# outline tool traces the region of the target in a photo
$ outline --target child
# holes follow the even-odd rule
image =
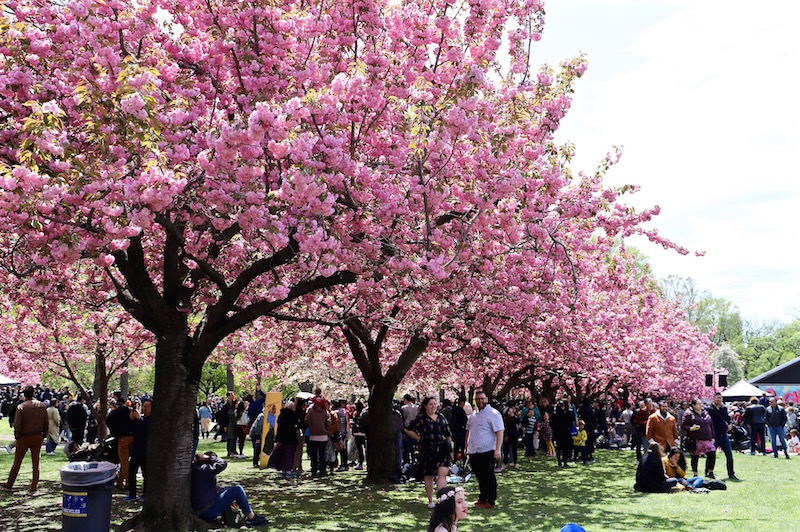
[[[573,456],[573,462],[577,462],[578,454],[580,453],[583,464],[587,464],[588,462],[586,445],[587,435],[585,428],[585,424],[583,420],[578,420],[578,430],[577,435],[573,436],[573,445],[574,449]]]
[[[466,517],[467,509],[467,505],[463,488],[450,486],[446,486],[437,490],[437,496],[435,506],[426,532],[457,532],[457,522]]]
[[[800,439],[798,436],[798,429],[791,429],[790,434],[790,438],[788,442],[787,441],[788,452],[794,454],[800,454]]]
[[[524,441],[526,450],[525,455],[527,457],[534,457],[536,453],[534,447],[534,434],[537,429],[537,425],[533,409],[528,409],[524,420],[523,421]]]
[[[545,448],[548,457],[555,457],[555,451],[552,439],[553,434],[552,429],[549,423],[549,413],[544,412],[540,426],[540,449]]]

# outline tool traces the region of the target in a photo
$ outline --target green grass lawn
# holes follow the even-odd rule
[[[459,523],[459,532],[557,530],[567,522],[577,522],[590,531],[656,531],[697,530],[720,532],[796,530],[800,509],[796,493],[800,472],[800,460],[735,454],[736,471],[742,482],[728,482],[728,490],[698,496],[686,493],[637,495],[632,489],[635,466],[633,452],[599,451],[597,464],[559,469],[552,458],[521,459],[520,470],[508,470],[498,476],[500,498],[497,510],[469,510],[467,519]],[[280,479],[276,472],[252,469],[250,459],[233,460],[219,479],[221,484],[240,483],[245,487],[255,511],[268,517],[271,531],[423,531],[430,516],[421,482],[385,488],[368,487],[363,484],[364,472],[352,471],[318,481],[309,479],[288,482]],[[58,469],[67,461],[61,452],[55,457],[43,456],[40,494],[27,496],[26,488],[31,476],[29,457],[24,462],[13,494],[0,493],[0,526],[8,530],[60,530],[60,485]],[[111,521],[117,525],[140,510],[141,505],[123,502],[124,492],[114,491]],[[0,480],[5,481],[13,458],[0,449]],[[201,440],[200,450],[213,450],[224,456],[224,444],[206,443]],[[6,420],[1,420],[0,443],[10,442],[10,432]],[[473,478],[466,486],[469,502],[477,497],[477,483]],[[720,455],[717,466],[718,478],[725,477],[724,456]],[[253,452],[247,443],[245,453]]]

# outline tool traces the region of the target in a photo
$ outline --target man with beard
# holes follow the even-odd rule
[[[650,442],[658,443],[663,451],[665,452],[674,447],[679,436],[677,426],[677,420],[668,410],[668,403],[662,400],[659,404],[659,409],[648,417],[646,428],[646,439]]]
[[[468,418],[466,439],[471,466],[479,484],[479,497],[475,504],[476,508],[487,509],[496,508],[497,490],[497,483],[495,473],[495,463],[500,460],[504,431],[504,424],[501,414],[495,409],[489,405],[486,394],[480,390],[475,393],[475,399],[477,410]]]

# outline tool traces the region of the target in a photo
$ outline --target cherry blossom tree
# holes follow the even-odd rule
[[[658,210],[634,213],[616,201],[617,192],[600,187],[601,175],[573,180],[565,164],[570,149],[553,146],[552,134],[569,108],[574,81],[587,68],[582,58],[566,62],[558,69],[531,70],[528,51],[542,29],[543,8],[538,0],[350,0],[343,2],[194,0],[133,2],[77,0],[64,5],[33,0],[5,0],[0,27],[0,237],[6,269],[25,279],[30,290],[45,292],[66,279],[57,277],[63,266],[88,261],[103,270],[120,306],[155,336],[155,396],[147,458],[153,477],[140,521],[149,529],[187,530],[195,518],[189,504],[191,417],[203,365],[221,342],[263,318],[336,320],[379,405],[386,405],[406,372],[489,277],[498,279],[490,286],[563,293],[577,287],[571,265],[575,251],[594,248],[593,233],[624,237],[638,232],[669,245],[640,225]],[[510,46],[507,66],[496,59],[505,35]]]
[[[105,276],[99,276],[93,264],[83,268],[70,267],[61,270],[65,279],[78,278],[78,283],[54,283],[43,292],[30,290],[24,283],[7,274],[4,281],[4,310],[0,315],[0,353],[5,361],[8,373],[28,382],[40,382],[42,374],[49,374],[71,381],[80,394],[88,398],[91,389],[97,402],[88,401],[89,407],[97,425],[99,439],[105,438],[109,382],[127,369],[129,360],[134,367],[152,362],[153,336],[111,299],[113,293]],[[90,381],[80,369],[87,366],[92,368]]]
[[[556,390],[579,401],[584,398],[595,399],[621,387],[635,393],[646,393],[683,399],[702,389],[704,375],[710,364],[709,354],[713,347],[707,336],[691,325],[676,304],[664,298],[651,279],[637,270],[634,258],[621,248],[607,255],[597,255],[594,260],[585,256],[576,261],[582,268],[594,263],[591,275],[581,276],[580,289],[561,303],[569,305],[560,311],[546,310],[542,300],[537,314],[525,316],[512,314],[508,308],[476,316],[458,337],[460,344],[449,379],[451,383],[467,382],[485,389],[494,396],[503,397],[515,389],[526,388],[551,399]],[[521,294],[512,301],[515,306],[520,306]],[[434,355],[434,361],[443,359]]]
[[[104,270],[125,310],[155,336],[155,395],[148,460],[154,477],[141,519],[147,528],[183,530],[195,520],[189,504],[190,424],[202,366],[222,340],[260,318],[306,296],[375,276],[447,276],[443,265],[475,223],[480,209],[519,191],[516,173],[529,179],[544,139],[568,106],[568,98],[548,89],[553,80],[545,74],[530,91],[542,92],[535,109],[518,85],[488,78],[507,20],[518,22],[510,34],[512,75],[527,79],[527,43],[538,35],[542,10],[537,2],[350,2],[326,3],[241,1],[182,2],[96,2],[81,0],[67,4],[10,0],[4,3],[0,31],[0,218],[9,270],[24,272],[31,289],[45,291],[56,282],[57,265],[90,261]],[[537,188],[547,190],[550,173],[537,176]],[[516,169],[521,150],[531,162]],[[584,68],[580,62],[566,68],[576,75]],[[518,119],[535,127],[517,128]],[[513,160],[503,155],[512,146]]]

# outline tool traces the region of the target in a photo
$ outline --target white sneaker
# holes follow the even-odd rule
[[[46,455],[51,456],[55,456],[56,454],[56,452],[52,451],[51,452],[47,452]]]

